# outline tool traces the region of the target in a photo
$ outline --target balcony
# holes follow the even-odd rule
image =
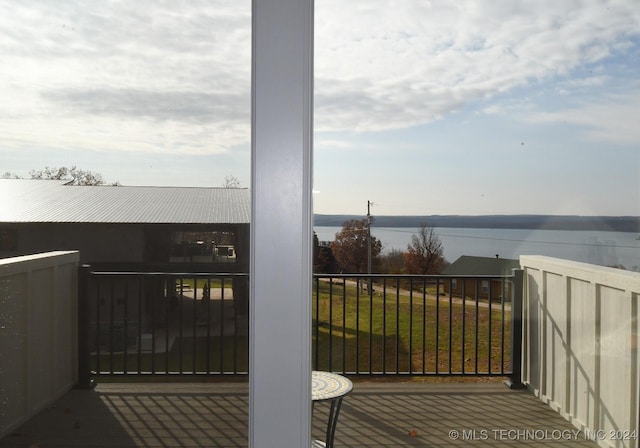
[[[336,436],[336,446],[390,446],[513,445],[519,442],[557,446],[637,446],[638,414],[638,385],[637,320],[640,274],[542,257],[521,257],[523,274],[494,279],[504,294],[484,298],[478,284],[487,279],[465,279],[462,293],[451,287],[452,278],[384,276],[360,276],[314,276],[313,368],[341,372],[353,378],[355,390],[345,399]],[[162,274],[81,272],[78,286],[77,255],[68,252],[3,260],[0,273],[3,299],[0,345],[3,353],[1,375],[3,410],[0,423],[1,446],[247,446],[248,427],[247,348],[244,291],[245,276],[237,274]],[[312,434],[320,439],[328,411],[320,404],[314,409]],[[97,378],[96,389],[72,389],[73,384],[87,385]],[[505,387],[504,378],[514,387],[524,383],[525,389]]]
[[[550,408],[527,392],[510,390],[501,384],[438,384],[357,382],[353,393],[345,399],[335,439],[336,447],[467,446],[515,446],[515,440],[541,442],[550,447],[581,446],[597,446]],[[243,447],[247,447],[248,409],[248,389],[246,384],[220,383],[165,383],[101,384],[93,391],[73,390],[0,441],[0,447],[59,446],[98,447]],[[318,406],[314,411],[312,434],[317,438],[322,437],[328,412]]]

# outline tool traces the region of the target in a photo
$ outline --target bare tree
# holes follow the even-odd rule
[[[241,186],[240,182],[235,176],[231,175],[226,175],[224,181],[223,188],[238,188]]]
[[[404,272],[405,268],[405,253],[398,249],[394,249],[384,254],[379,256],[380,264],[380,272],[387,274],[400,274]]]
[[[1,176],[0,177],[0,178],[5,179],[21,179],[21,177],[16,174],[12,172],[8,172],[8,171]]]
[[[63,180],[68,180],[73,185],[102,185],[105,183],[101,174],[87,170],[78,169],[75,165],[70,168],[64,167],[57,168],[48,166],[41,170],[31,170],[29,173],[32,179]]]
[[[412,274],[434,274],[439,272],[445,262],[443,255],[443,246],[441,241],[432,227],[428,227],[426,224],[422,224],[417,235],[413,235],[411,241],[404,255],[405,259],[405,266],[408,272]]]

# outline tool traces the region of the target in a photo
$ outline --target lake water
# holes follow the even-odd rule
[[[518,259],[520,255],[542,255],[607,266],[623,265],[626,269],[640,271],[640,241],[637,233],[620,232],[588,231],[511,229],[434,228],[443,244],[444,256],[451,263],[462,255],[493,257],[497,254],[502,258]],[[392,228],[372,227],[372,234],[382,242],[383,253],[395,249],[405,251],[413,235],[418,233],[418,229],[410,228]],[[334,241],[336,233],[340,232],[341,227],[323,227],[319,226],[314,229],[320,241]]]

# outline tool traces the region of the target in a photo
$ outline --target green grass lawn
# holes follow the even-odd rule
[[[398,293],[390,285],[383,296],[379,284],[371,297],[366,291],[358,293],[356,285],[319,282],[314,293],[313,316],[315,325],[313,331],[315,369],[349,372],[373,372],[456,373],[498,373],[510,370],[510,310],[504,310],[504,319],[501,309],[494,306],[490,309],[487,304],[467,299],[462,303],[442,297],[439,301],[435,301],[435,289],[426,291],[431,295]],[[329,302],[331,295],[333,299],[330,309]]]
[[[133,350],[126,354],[122,353],[116,353],[112,355],[108,353],[101,354],[99,358],[100,366],[97,365],[98,359],[97,355],[92,357],[92,369],[97,372],[98,368],[107,375],[110,371],[134,373],[139,372],[163,374],[167,372],[176,373],[240,373],[246,373],[248,369],[248,339],[245,335],[235,338],[228,336],[197,337],[187,336],[176,340],[168,352],[164,353],[138,353]]]
[[[313,315],[313,369],[350,373],[381,373],[448,374],[501,373],[510,371],[510,307],[503,311],[499,305],[488,308],[487,303],[467,299],[463,302],[440,296],[440,300],[435,300],[435,288],[426,288],[427,294],[416,292],[411,296],[405,291],[398,293],[390,284],[386,289],[386,295],[382,294],[384,288],[377,284],[373,295],[359,291],[355,285],[320,281],[314,286],[312,307]],[[244,336],[236,339],[230,336],[192,337],[177,338],[168,353],[149,353],[101,354],[100,359],[100,371],[120,371],[193,372],[246,372],[248,368],[248,338]],[[97,359],[94,355],[92,369],[97,369]]]
[[[224,285],[224,288],[232,288],[232,278],[221,278],[217,277],[213,278],[190,278],[186,277],[181,279],[183,288],[188,288],[193,289],[194,283],[198,289],[203,288],[207,283],[210,288],[222,288]],[[180,281],[178,279],[176,282],[176,289],[178,289],[180,285]]]

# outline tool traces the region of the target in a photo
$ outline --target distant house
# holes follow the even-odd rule
[[[462,256],[443,271],[444,275],[461,276],[457,279],[452,279],[444,283],[444,293],[460,296],[476,297],[498,301],[511,299],[511,282],[491,277],[498,277],[512,274],[512,270],[521,268],[518,260],[489,257]],[[483,279],[468,279],[463,276],[487,277]]]

